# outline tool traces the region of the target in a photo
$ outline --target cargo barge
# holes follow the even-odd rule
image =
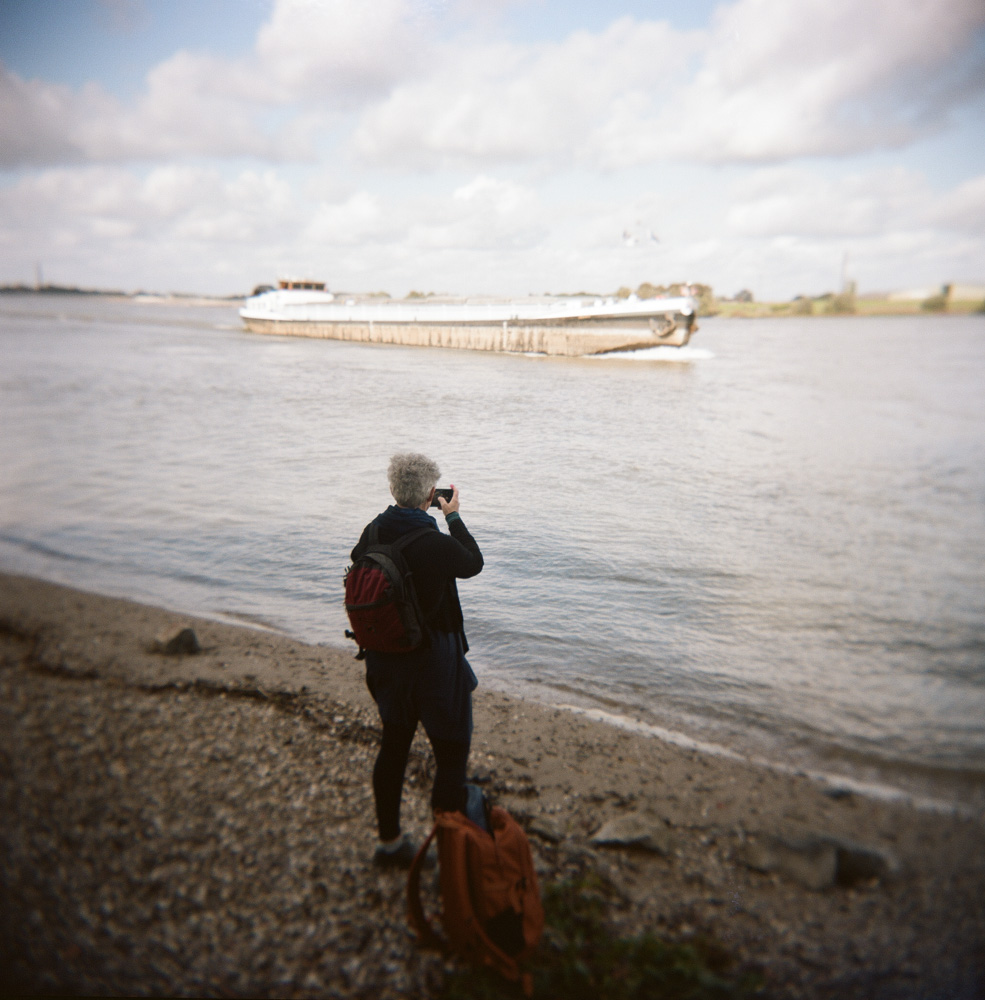
[[[405,300],[397,303],[338,298],[319,283],[282,281],[279,288],[261,291],[248,299],[239,313],[248,329],[256,333],[301,336],[370,343],[437,347],[575,357],[636,350],[658,346],[683,347],[696,330],[694,299],[687,297],[639,300],[633,296],[626,299],[573,297],[528,301],[453,301]]]

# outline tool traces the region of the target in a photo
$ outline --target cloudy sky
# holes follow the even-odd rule
[[[837,289],[844,266],[863,292],[985,280],[985,2],[979,0],[465,0],[0,0],[0,282],[33,282],[39,262],[46,281],[116,288],[236,293],[287,274],[320,278],[336,289],[508,293],[587,290],[603,293],[642,282],[701,281],[727,296],[743,288],[776,299]]]

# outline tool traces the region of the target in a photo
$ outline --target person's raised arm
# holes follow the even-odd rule
[[[451,537],[457,545],[448,547],[445,554],[448,561],[446,565],[448,571],[457,578],[467,578],[477,575],[483,567],[484,563],[481,551],[462,520],[459,511],[460,505],[458,488],[451,483],[453,493],[450,501],[446,501],[443,497],[439,497],[439,504],[445,517]]]

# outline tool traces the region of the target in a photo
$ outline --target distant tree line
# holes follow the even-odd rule
[[[642,299],[651,299],[661,297],[675,297],[683,295],[689,295],[698,301],[698,315],[703,316],[714,315],[717,311],[716,300],[711,286],[699,283],[691,283],[681,282],[664,285],[656,285],[649,282],[644,282],[634,291],[625,286],[619,288],[615,294],[620,298],[627,298],[633,294]]]
[[[0,285],[0,294],[64,294],[102,296],[119,296],[127,294],[118,290],[89,289],[70,286],[64,286],[52,284],[30,285],[20,283]]]

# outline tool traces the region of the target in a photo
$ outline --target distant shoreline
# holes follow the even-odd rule
[[[716,300],[712,308],[698,315],[702,318],[717,317],[729,319],[824,318],[835,317],[950,316],[985,315],[985,301],[972,300],[896,299],[860,296],[850,299],[840,296],[819,296],[778,302]],[[226,296],[178,292],[128,291],[105,289],[95,289],[50,284],[38,287],[21,284],[0,285],[0,295],[71,295],[138,300],[148,303],[171,304],[175,303],[198,304],[204,303],[231,304],[246,300],[250,293]]]
[[[247,295],[230,295],[224,296],[204,294],[173,292],[166,293],[142,290],[131,292],[119,290],[82,288],[73,286],[45,285],[38,287],[19,284],[12,285],[0,285],[0,295],[77,295],[91,297],[155,300],[165,302],[174,300],[195,302],[202,301],[230,303],[243,301]]]
[[[941,303],[928,300],[876,298],[858,298],[850,303],[838,303],[838,297],[820,297],[786,302],[743,302],[719,301],[711,315],[732,319],[801,318],[925,316],[964,316],[985,313],[985,300],[951,300]]]

